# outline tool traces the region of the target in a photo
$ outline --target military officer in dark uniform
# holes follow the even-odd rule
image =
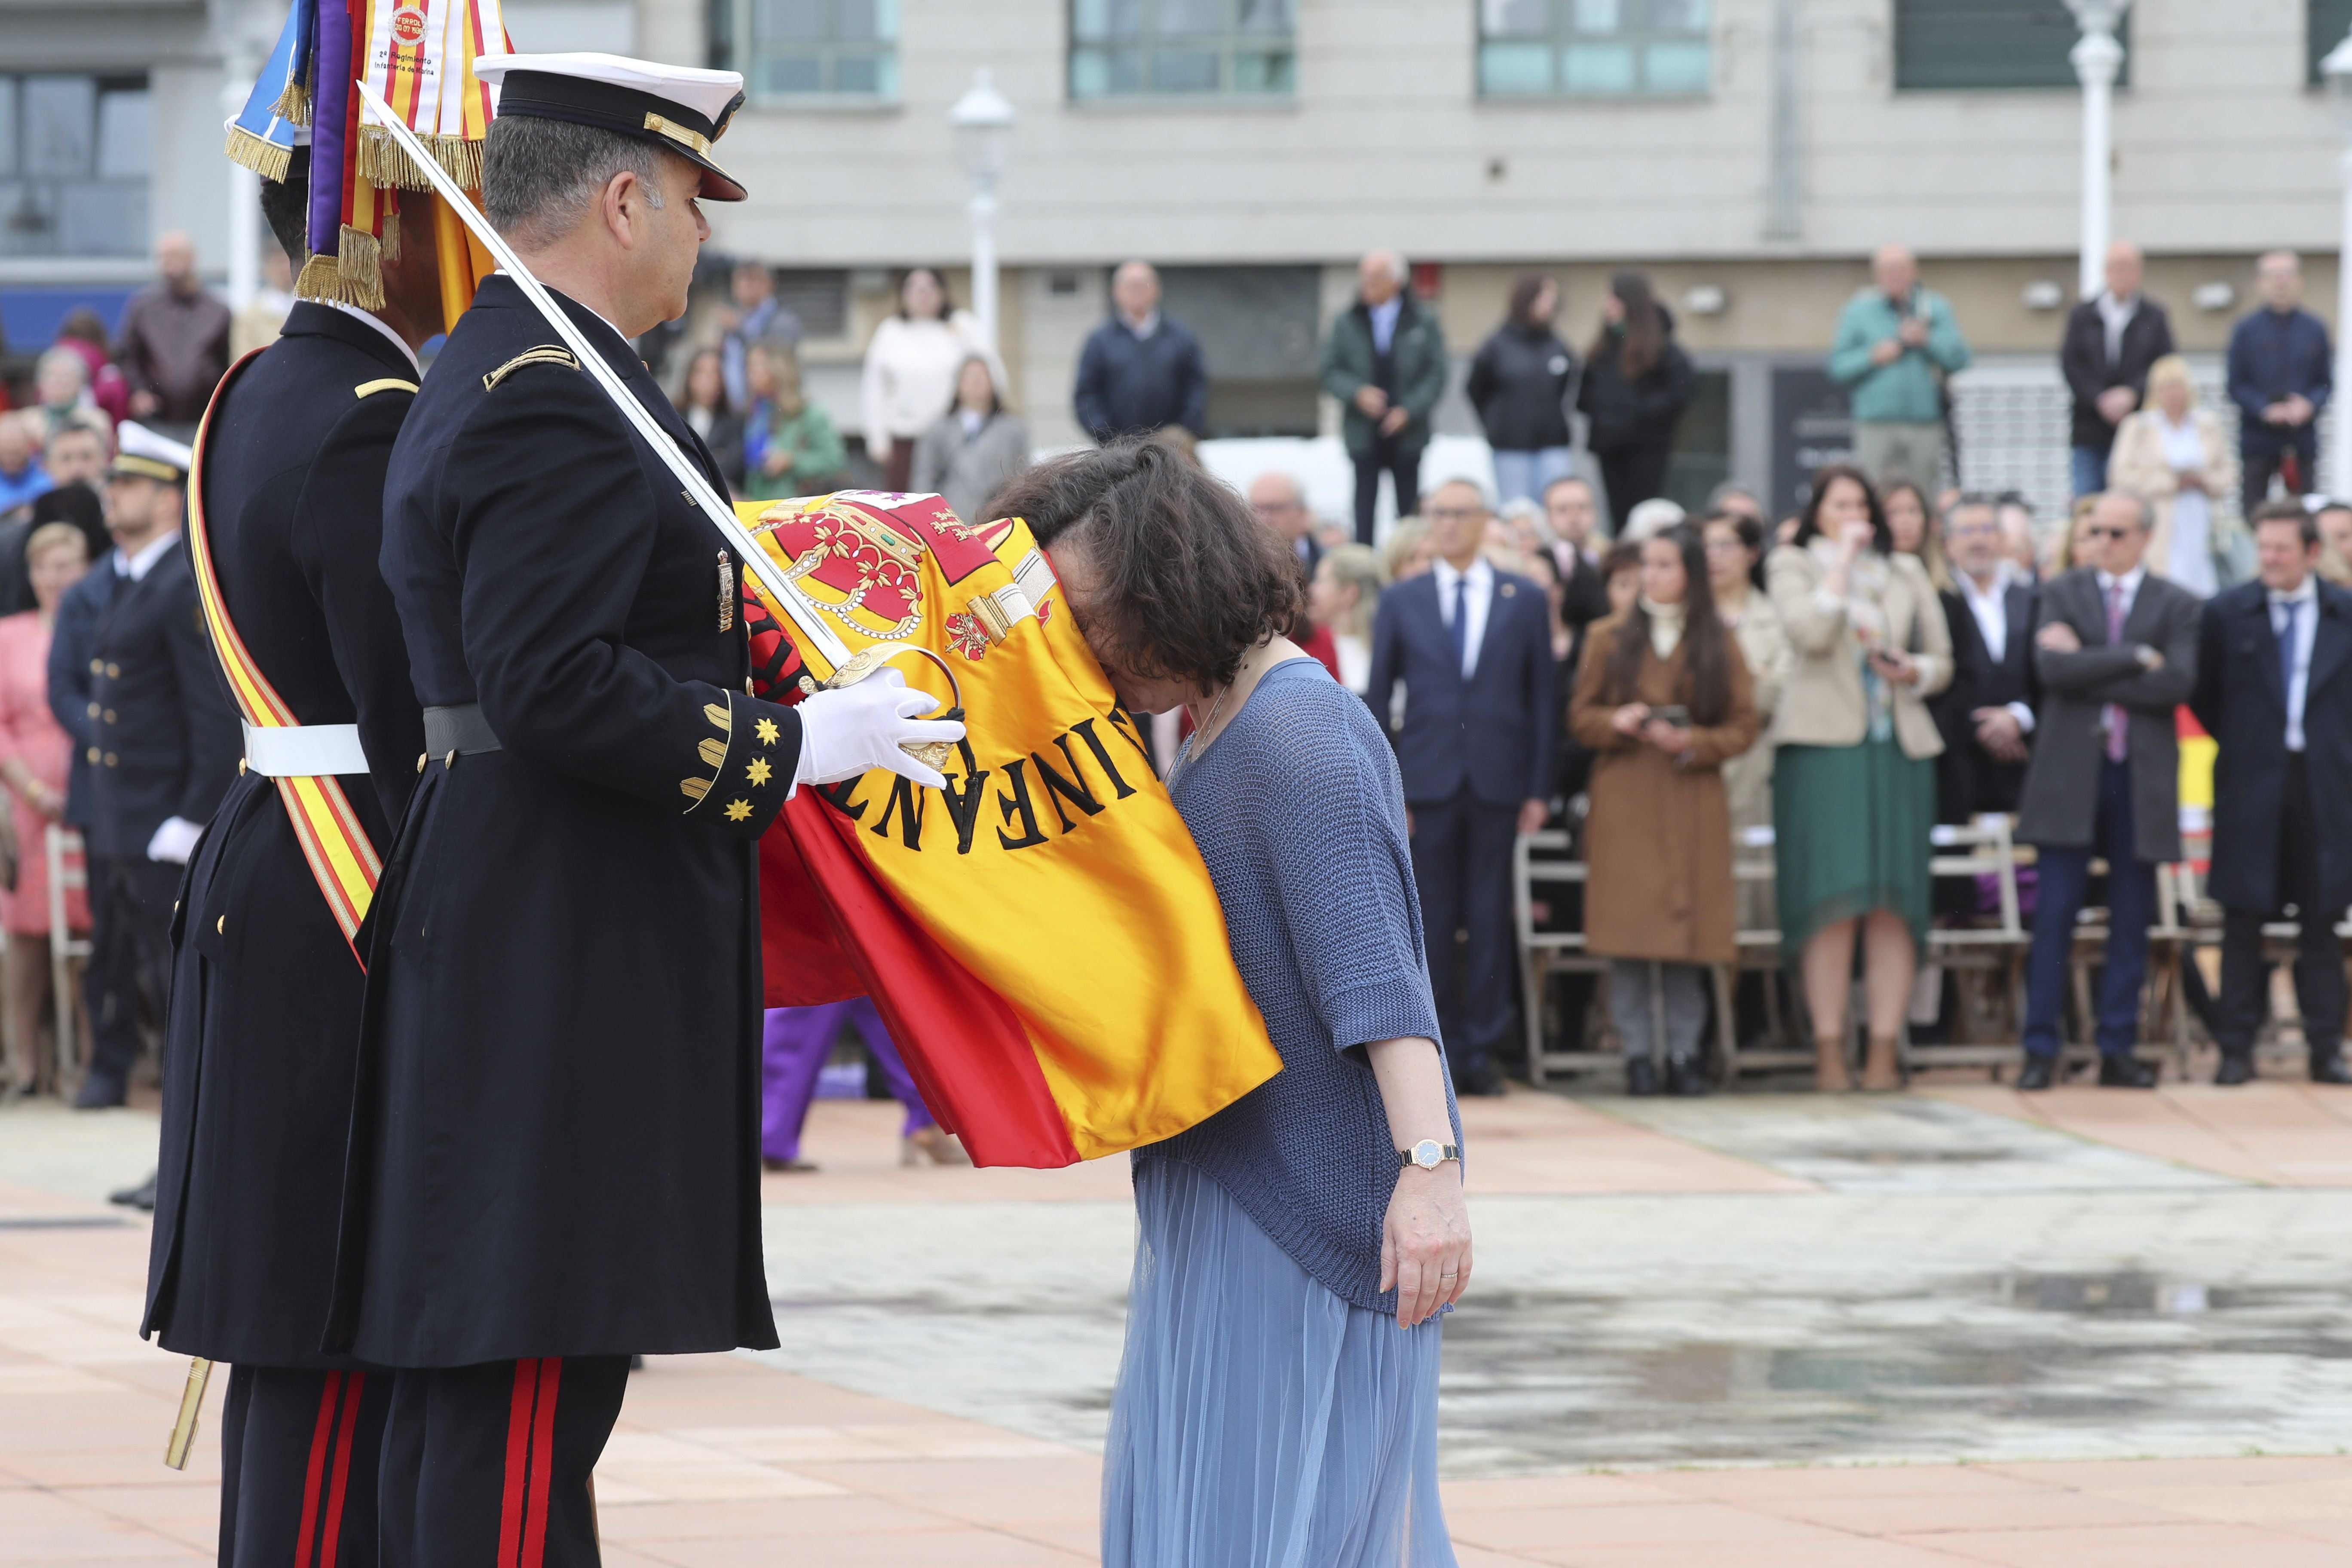
[[[386,486],[382,565],[404,627],[426,731],[419,779],[377,893],[330,1347],[400,1369],[383,1445],[382,1543],[386,1564],[595,1563],[589,1475],[621,1405],[629,1355],[776,1344],[762,1267],[758,1189],[760,963],[754,844],[793,788],[887,767],[934,788],[945,782],[900,745],[961,737],[961,723],[919,720],[935,702],[881,676],[783,708],[746,694],[749,654],[731,547],[509,278],[490,277],[440,352],[399,435]],[[683,313],[704,225],[696,198],[740,199],[709,152],[740,95],[740,77],[587,55],[485,58],[480,75],[504,86],[483,159],[487,214],[639,403],[714,487],[720,471],[632,352],[630,339]]]
[[[93,1063],[75,1103],[84,1109],[121,1105],[140,1048],[142,1004],[155,1025],[163,1021],[171,970],[170,929],[175,889],[196,840],[236,772],[240,733],[201,622],[195,584],[181,535],[189,448],[126,420],[118,431],[118,453],[107,479],[108,521],[116,548],[61,600],[48,674],[50,709],[76,742],[86,768],[71,780],[72,818],[84,832],[93,943],[84,979],[93,1039]]]
[[[231,373],[214,397],[194,469],[189,547],[208,556],[223,614],[250,665],[296,723],[247,727],[246,757],[191,865],[174,929],[176,961],[164,1073],[163,1149],[144,1329],[168,1349],[231,1364],[224,1415],[220,1563],[226,1568],[274,1568],[302,1562],[375,1563],[375,1474],[391,1375],[320,1352],[333,1264],[364,970],[300,843],[278,777],[331,778],[370,853],[386,850],[415,779],[424,730],[398,618],[377,566],[385,469],[420,376],[415,351],[444,328],[433,225],[420,222],[382,268],[385,306],[372,313],[341,304],[298,301],[274,344]],[[285,182],[264,182],[263,209],[299,273],[304,260],[309,149],[299,147]],[[240,654],[216,647],[225,668]]]

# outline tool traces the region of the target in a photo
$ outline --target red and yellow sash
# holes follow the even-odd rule
[[[276,784],[310,868],[347,943],[352,942],[369,906],[382,870],[380,858],[335,776],[277,777]],[[202,479],[212,418],[234,382],[260,349],[238,360],[218,384],[199,427],[187,488],[186,526],[190,558],[195,574],[207,630],[246,722],[257,729],[298,726],[299,722],[251,657],[227,613],[210,550],[204,512]]]

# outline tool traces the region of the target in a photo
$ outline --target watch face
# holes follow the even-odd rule
[[[1443,1146],[1434,1140],[1423,1140],[1413,1145],[1412,1152],[1414,1163],[1424,1169],[1434,1169],[1443,1160]]]

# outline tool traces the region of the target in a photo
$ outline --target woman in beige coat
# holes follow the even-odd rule
[[[2239,491],[2239,463],[2216,414],[2198,406],[2193,374],[2183,357],[2170,353],[2155,362],[2148,374],[2147,406],[2126,417],[2118,429],[2109,462],[2109,485],[2144,499],[2153,513],[2152,534],[2144,558],[2148,569],[2206,598],[2226,586],[2218,567],[2228,556],[2232,534],[2240,525],[2224,512],[2224,500]]]
[[[1857,934],[1864,947],[1869,1042],[1863,1087],[1877,1089],[1897,1087],[1897,1040],[1930,914],[1930,835],[1936,817],[1935,758],[1943,743],[1923,700],[1947,687],[1954,671],[1948,628],[1936,592],[1917,557],[1896,551],[1878,497],[1859,469],[1837,466],[1820,470],[1793,542],[1773,551],[1767,563],[1768,591],[1796,658],[1777,709],[1774,805],[1778,903],[1784,953],[1799,958],[1817,1050],[1817,1081],[1823,1089],[1849,1089],[1847,1006]]]
[[[1746,831],[1772,825],[1773,747],[1769,731],[1795,656],[1769,597],[1755,580],[1763,555],[1764,529],[1756,519],[1720,513],[1702,524],[1711,590],[1719,617],[1732,629],[1751,678],[1754,704],[1767,732],[1752,747],[1725,763],[1722,772],[1728,800],[1735,860],[1770,859],[1770,848],[1753,848],[1743,842]],[[1738,884],[1738,928],[1752,931],[1770,929],[1776,921],[1770,884],[1753,880]]]
[[[1739,647],[1715,610],[1697,531],[1677,525],[1643,542],[1640,595],[1633,607],[1589,632],[1569,722],[1575,738],[1596,754],[1590,786],[1585,924],[1588,951],[1611,958],[1610,1008],[1626,1055],[1629,1092],[1655,1092],[1655,1048],[1664,1037],[1667,1091],[1685,1095],[1705,1092],[1697,1042],[1706,1019],[1706,966],[1734,961],[1735,908],[1729,817],[1720,765],[1751,746],[1760,729]]]

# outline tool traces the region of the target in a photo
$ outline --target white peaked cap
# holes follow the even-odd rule
[[[110,470],[117,474],[135,474],[173,483],[184,479],[193,462],[191,447],[164,437],[134,421],[124,420],[116,428],[117,454]]]
[[[601,128],[662,146],[707,170],[702,195],[715,200],[742,200],[745,191],[714,159],[712,149],[744,97],[742,77],[737,72],[675,66],[598,53],[485,55],[474,61],[477,77],[498,91],[498,115],[551,119]]]

